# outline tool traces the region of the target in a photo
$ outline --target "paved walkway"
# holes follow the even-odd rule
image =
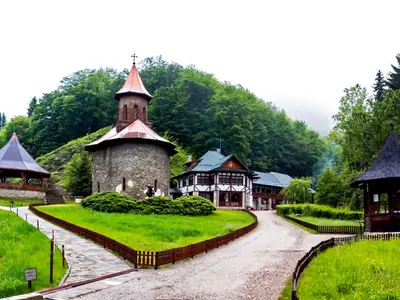
[[[54,230],[56,245],[61,249],[63,244],[65,247],[65,255],[71,271],[66,283],[71,283],[90,279],[129,269],[130,267],[126,262],[120,259],[105,249],[68,231],[60,228],[40,218],[29,211],[28,207],[18,207],[18,215],[25,220],[27,214],[28,214],[28,222],[36,227],[38,219],[40,231],[44,233],[50,239],[52,235],[52,230]],[[9,207],[0,207],[1,209],[10,211]],[[17,208],[11,209],[16,213]]]
[[[259,225],[254,231],[224,246],[199,256],[192,260],[188,260],[169,267],[156,270],[143,270],[45,296],[49,299],[82,299],[86,300],[125,299],[183,299],[187,300],[192,299],[277,299],[286,281],[290,276],[297,262],[311,247],[334,235],[312,235],[283,220],[273,212],[265,211],[258,211]]]

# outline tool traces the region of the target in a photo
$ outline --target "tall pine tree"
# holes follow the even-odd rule
[[[386,86],[384,77],[381,71],[379,69],[377,75],[376,73],[375,83],[373,86],[374,91],[375,93],[375,97],[376,101],[381,102],[383,101],[383,97],[385,92],[385,86]]]
[[[0,129],[2,129],[7,123],[7,121],[5,113],[0,113]]]
[[[396,56],[397,64],[398,66],[391,65],[393,69],[393,72],[390,72],[388,75],[388,79],[386,83],[389,88],[393,90],[400,90],[400,54],[397,54]]]
[[[28,108],[27,112],[28,116],[32,116],[37,105],[37,98],[35,97],[33,97],[30,102]]]

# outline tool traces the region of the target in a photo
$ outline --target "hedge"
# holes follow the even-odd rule
[[[359,211],[353,211],[346,209],[342,209],[334,208],[327,206],[311,204],[286,204],[282,205],[278,205],[277,208],[276,207],[278,215],[286,216],[284,215],[298,214],[302,216],[310,216],[320,218],[336,219],[345,220],[358,220],[363,219],[363,212]]]
[[[97,193],[83,199],[81,203],[83,207],[86,207],[96,211],[111,213],[125,213],[148,214],[167,214],[178,215],[195,216],[208,215],[215,211],[216,209],[212,202],[200,196],[184,196],[174,200],[168,197],[162,196],[155,196],[142,200],[137,200],[126,195],[124,195],[114,192],[104,192],[100,193]]]

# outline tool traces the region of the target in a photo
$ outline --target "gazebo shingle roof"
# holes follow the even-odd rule
[[[0,150],[0,169],[7,170],[13,170],[22,171],[26,172],[39,173],[45,176],[49,176],[50,174],[48,171],[38,165],[36,162],[22,146],[19,142],[16,134],[14,133],[7,144],[2,148]]]
[[[373,180],[393,178],[400,178],[400,142],[396,136],[394,132],[392,132],[387,139],[382,149],[381,150],[377,159],[367,171],[360,177],[354,181],[355,184]]]

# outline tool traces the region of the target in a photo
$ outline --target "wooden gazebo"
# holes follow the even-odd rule
[[[377,159],[367,171],[367,172],[352,183],[352,186],[361,186],[364,190],[364,213],[365,231],[370,232],[387,232],[400,231],[400,142],[393,131],[387,139],[384,146],[380,152]]]
[[[45,190],[44,179],[50,176],[49,172],[38,165],[25,149],[21,146],[15,132],[7,144],[2,148],[0,150],[0,190],[12,190],[27,191],[44,192]],[[10,192],[0,193],[3,197],[8,195],[12,196]]]

